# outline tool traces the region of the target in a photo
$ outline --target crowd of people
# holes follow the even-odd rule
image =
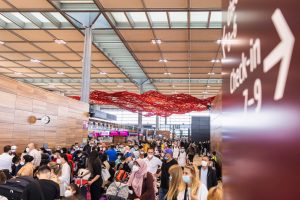
[[[80,145],[77,143],[68,148],[66,147],[57,147],[53,149],[38,148],[34,143],[30,143],[22,153],[18,154],[17,147],[8,145],[3,148],[3,152],[0,156],[0,190],[5,190],[1,186],[9,184],[11,180],[25,178],[30,178],[31,182],[26,187],[22,195],[26,198],[32,200],[77,199],[106,200],[104,199],[161,200],[222,200],[221,165],[220,159],[215,152],[210,153],[209,145],[209,141],[196,143],[191,141],[173,140],[134,141],[129,143],[119,144],[111,144],[101,143],[92,138],[85,144]],[[3,199],[10,197],[2,196]]]

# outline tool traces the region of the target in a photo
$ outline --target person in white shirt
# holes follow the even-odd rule
[[[158,168],[162,166],[162,161],[158,158],[154,156],[154,150],[153,148],[149,148],[147,152],[147,157],[143,159],[146,163],[147,165],[147,171],[153,174],[157,174],[156,173],[158,169]]]
[[[11,169],[12,163],[12,158],[13,158],[10,154],[11,150],[11,146],[10,145],[6,145],[6,147],[5,145],[3,151],[5,152],[1,154],[0,157],[0,170],[6,169],[10,171],[8,172],[12,172],[12,167]]]
[[[173,158],[177,160],[179,155],[180,150],[177,144],[178,143],[174,143],[173,152]]]
[[[29,143],[27,149],[26,147],[26,152],[31,156],[34,158],[33,163],[35,167],[39,167],[41,162],[41,152],[39,151],[35,148],[35,144],[33,143]]]
[[[62,169],[61,174],[59,177],[60,183],[60,196],[64,196],[66,188],[67,188],[70,183],[71,175],[71,170],[70,166],[68,162],[68,159],[66,154],[60,154],[58,160],[57,158],[57,162],[59,165],[60,163],[62,167],[60,168]]]
[[[184,167],[186,164],[187,157],[184,147],[181,147],[179,153],[177,161],[178,161],[179,166]]]

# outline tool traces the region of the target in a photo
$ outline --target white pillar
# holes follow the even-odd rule
[[[84,49],[83,60],[82,80],[81,85],[81,101],[88,103],[89,103],[90,87],[91,66],[91,55],[92,37],[92,27],[91,29],[90,27],[85,29]]]

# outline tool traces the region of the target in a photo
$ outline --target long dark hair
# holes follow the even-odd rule
[[[97,151],[93,150],[90,154],[88,160],[88,167],[89,171],[93,174],[94,173],[93,166],[99,166],[101,170],[101,161],[99,157],[99,153]]]

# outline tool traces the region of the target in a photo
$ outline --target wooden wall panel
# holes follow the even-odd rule
[[[88,120],[87,115],[89,109],[89,105],[42,89],[37,87],[19,82],[12,79],[0,76],[0,152],[3,152],[3,146],[7,144],[17,145],[19,152],[23,151],[26,146],[29,142],[33,142],[40,146],[47,143],[50,148],[58,146],[69,146],[77,142],[82,142],[82,138],[87,136],[87,131],[81,129],[84,120]],[[50,123],[45,125],[38,121],[34,124],[29,124],[28,119],[31,115],[39,118],[45,115],[50,117]]]

